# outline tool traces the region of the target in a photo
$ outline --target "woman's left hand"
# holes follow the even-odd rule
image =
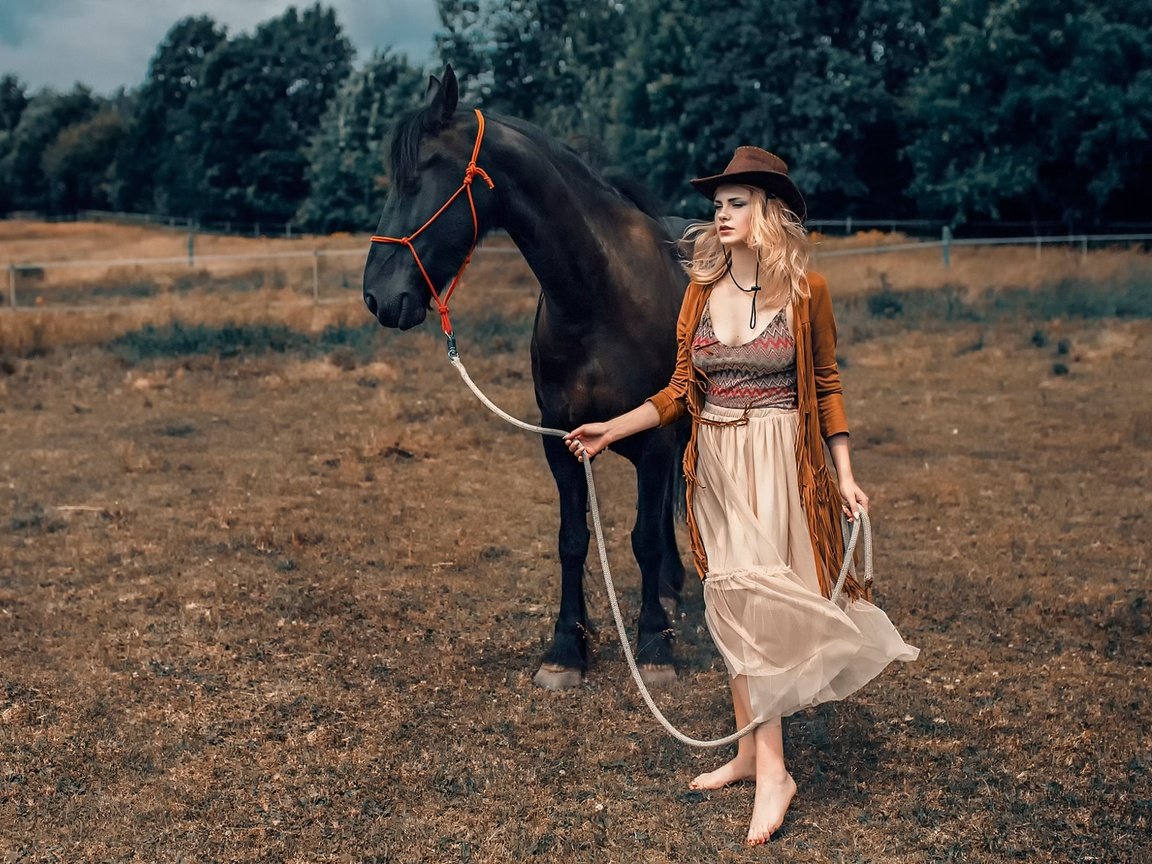
[[[861,510],[867,511],[869,504],[868,497],[852,478],[840,481],[839,490],[843,500],[843,510],[849,521],[853,521]]]

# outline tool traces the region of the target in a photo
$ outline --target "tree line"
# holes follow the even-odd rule
[[[782,0],[436,0],[442,28],[435,38],[436,69],[451,61],[472,104],[536,122],[601,166],[619,168],[644,182],[672,213],[701,210],[686,180],[723,167],[736,144],[757,143],[786,158],[816,217],[921,218],[952,224],[994,219],[1060,224],[1079,229],[1148,219],[1152,183],[1152,0],[832,0],[803,4]],[[319,4],[287,12],[237,36],[206,15],[178,20],[156,48],[142,85],[104,97],[79,84],[70,91],[29,91],[14,74],[0,76],[0,213],[25,210],[64,214],[90,208],[145,212],[211,222],[280,222],[319,232],[372,229],[388,186],[387,140],[393,122],[421,103],[427,72],[386,48],[359,64],[334,10]]]

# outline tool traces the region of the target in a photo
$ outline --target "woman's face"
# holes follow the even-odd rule
[[[714,197],[714,218],[721,244],[727,247],[747,243],[753,202],[751,190],[747,187],[736,185],[724,185],[717,188]]]

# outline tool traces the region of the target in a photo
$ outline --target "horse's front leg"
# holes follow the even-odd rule
[[[661,601],[661,589],[673,587],[664,583],[673,582],[679,600],[678,588],[683,581],[683,570],[673,539],[669,538],[672,476],[672,467],[677,456],[671,432],[662,430],[646,435],[634,459],[637,475],[637,514],[632,536],[633,551],[641,572],[642,586],[641,606],[638,623],[637,663],[645,683],[658,684],[670,682],[676,678],[671,645],[673,634],[665,608]],[[675,560],[668,560],[671,553]]]
[[[586,516],[588,496],[583,467],[558,437],[544,437],[544,450],[559,493],[560,508],[559,551],[562,581],[560,610],[555,626],[554,640],[533,680],[537,685],[549,689],[564,689],[581,685],[588,661],[588,634],[583,578],[590,537]]]

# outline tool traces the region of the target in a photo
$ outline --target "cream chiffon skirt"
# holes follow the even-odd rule
[[[766,720],[788,715],[810,706],[846,697],[880,673],[893,660],[912,661],[920,650],[906,644],[883,611],[863,599],[835,604],[821,596],[808,526],[800,498],[795,454],[797,411],[753,408],[746,425],[726,426],[699,425],[697,475],[693,509],[710,567],[704,585],[707,625],[731,676],[746,675],[753,719]],[[707,405],[703,417],[724,422],[744,415],[743,411]]]

